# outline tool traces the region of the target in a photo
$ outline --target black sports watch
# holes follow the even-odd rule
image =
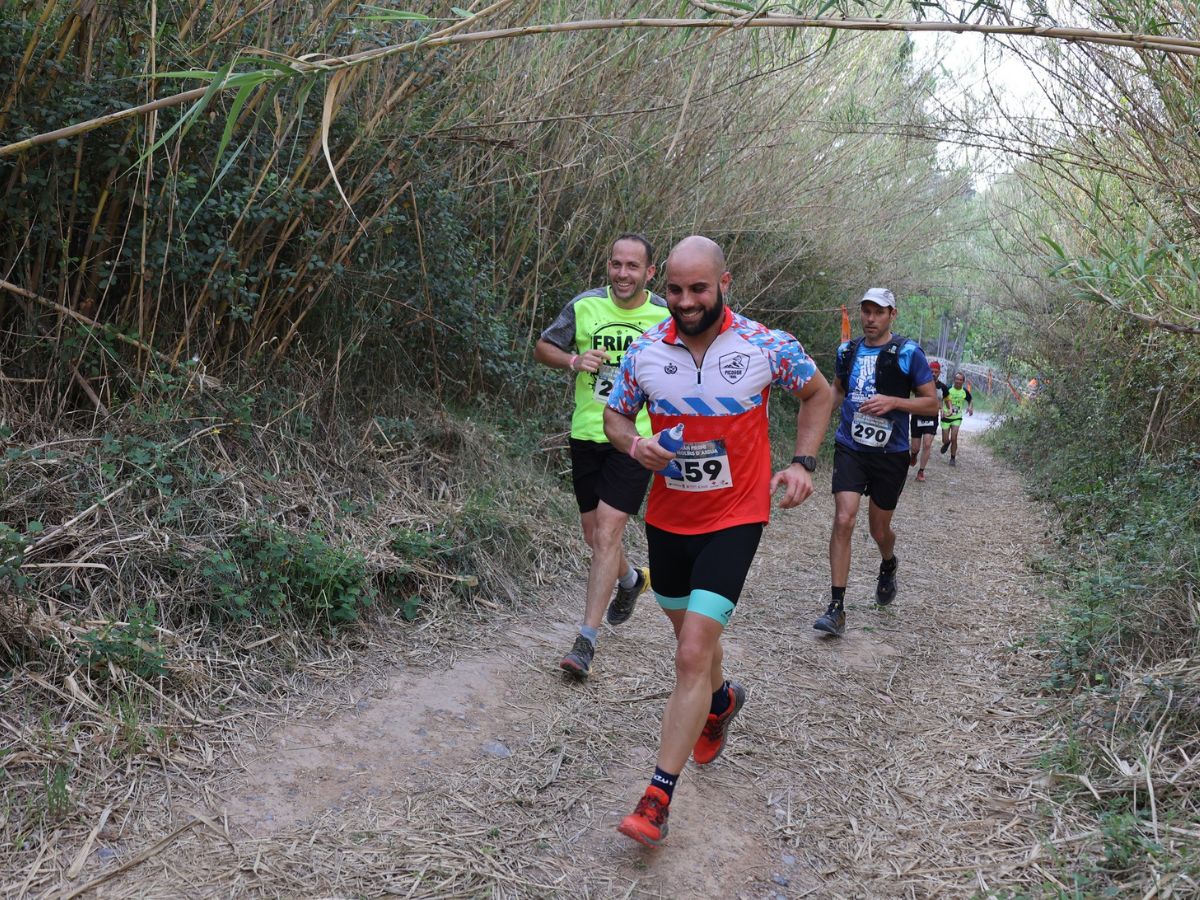
[[[806,469],[810,473],[814,472],[817,466],[817,459],[812,456],[805,456],[797,455],[792,458],[791,464],[799,464]]]

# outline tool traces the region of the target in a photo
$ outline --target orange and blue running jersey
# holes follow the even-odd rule
[[[607,406],[624,415],[633,417],[643,405],[648,405],[654,433],[684,423],[684,444],[676,456],[684,477],[680,479],[654,476],[645,518],[648,524],[677,534],[702,534],[743,524],[769,521],[771,465],[768,431],[767,402],[772,384],[798,394],[818,370],[796,338],[785,332],[772,330],[727,309],[718,334],[698,366],[678,335],[673,319],[663,321],[634,342],[626,352]]]

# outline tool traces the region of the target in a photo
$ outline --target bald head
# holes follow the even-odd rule
[[[669,254],[666,265],[666,296],[668,308],[679,332],[687,338],[700,340],[705,346],[713,340],[718,332],[725,311],[724,295],[729,289],[733,277],[725,268],[725,259],[721,248],[709,238],[693,235],[679,242]]]
[[[717,277],[726,271],[726,264],[723,252],[717,243],[706,237],[699,235],[693,235],[685,238],[676,244],[669,254],[666,265],[669,274],[672,266],[689,266],[700,265],[711,268]]]

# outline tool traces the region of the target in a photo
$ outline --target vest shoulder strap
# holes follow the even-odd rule
[[[860,336],[851,340],[844,351],[837,359],[835,370],[844,387],[848,389],[850,374],[860,346],[865,338]]]

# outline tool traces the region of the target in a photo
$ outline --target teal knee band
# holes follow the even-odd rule
[[[687,604],[688,611],[703,615],[719,622],[722,626],[726,626],[735,608],[735,604],[723,596],[713,592],[697,589],[692,592]]]
[[[663,609],[672,610],[686,610],[689,605],[689,597],[668,597],[654,592],[658,603]]]

